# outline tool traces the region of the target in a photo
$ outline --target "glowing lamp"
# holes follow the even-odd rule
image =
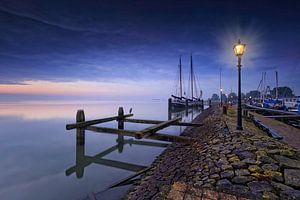
[[[240,39],[239,41],[238,39],[238,43],[234,45],[233,49],[236,56],[241,57],[244,53],[246,50],[246,44],[241,43]]]

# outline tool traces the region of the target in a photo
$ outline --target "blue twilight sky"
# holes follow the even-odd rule
[[[214,93],[219,93],[219,72],[222,67],[222,86],[226,92],[237,91],[237,80],[236,59],[232,51],[233,44],[239,37],[247,46],[247,51],[243,58],[242,83],[244,92],[256,89],[261,78],[261,73],[267,71],[267,82],[271,87],[275,87],[275,70],[279,71],[279,85],[292,87],[296,94],[300,95],[300,1],[225,1],[221,0],[193,1],[140,1],[110,0],[94,1],[75,0],[69,1],[59,0],[0,0],[0,97],[5,99],[38,97],[49,98],[74,96],[105,99],[140,98],[167,98],[175,89],[174,81],[176,77],[178,65],[178,57],[182,55],[185,79],[188,80],[189,55],[193,54],[193,61],[199,84],[205,98],[209,97]]]

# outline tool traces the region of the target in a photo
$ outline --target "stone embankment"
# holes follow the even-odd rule
[[[125,198],[128,199],[242,199],[300,199],[300,152],[289,145],[269,137],[263,132],[255,127],[251,122],[244,120],[244,131],[235,131],[236,119],[234,111],[230,110],[228,116],[222,116],[219,109],[216,107],[205,111],[208,116],[204,119],[200,115],[194,122],[203,122],[205,126],[186,129],[183,135],[192,137],[196,140],[190,144],[173,143],[153,162],[152,169],[147,172],[136,185],[134,185]]]

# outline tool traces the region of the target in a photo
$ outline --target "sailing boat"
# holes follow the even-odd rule
[[[200,99],[202,95],[202,91],[200,91],[200,96],[196,97],[194,95],[194,91],[196,88],[195,73],[194,75],[193,67],[192,54],[191,56],[190,75],[190,91],[191,95],[190,98],[183,96],[183,91],[182,82],[183,84],[182,77],[182,67],[181,58],[180,56],[179,63],[179,74],[180,88],[180,92],[179,96],[173,95],[170,96],[173,97],[169,99],[169,107],[174,109],[175,108],[185,108],[198,106],[202,106],[203,102],[204,101]]]
[[[275,92],[276,92],[275,96],[272,95],[270,86],[267,86],[266,83],[266,73],[265,71],[262,75],[262,78],[260,82],[257,90],[260,91],[260,98],[258,102],[253,104],[260,107],[272,109],[283,110],[285,109],[285,107],[282,99],[279,99],[278,90],[278,73],[279,72],[275,71],[276,79],[276,88]]]

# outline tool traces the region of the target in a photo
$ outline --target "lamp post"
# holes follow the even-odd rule
[[[223,105],[222,92],[223,91],[221,87],[220,92],[220,104],[221,108]]]
[[[239,130],[243,130],[242,123],[242,116],[241,99],[241,64],[241,58],[244,53],[246,49],[246,44],[242,44],[240,40],[238,40],[238,43],[234,45],[233,49],[235,54],[238,58],[238,66],[237,64],[238,70],[238,97],[237,120],[237,125],[236,129]]]

